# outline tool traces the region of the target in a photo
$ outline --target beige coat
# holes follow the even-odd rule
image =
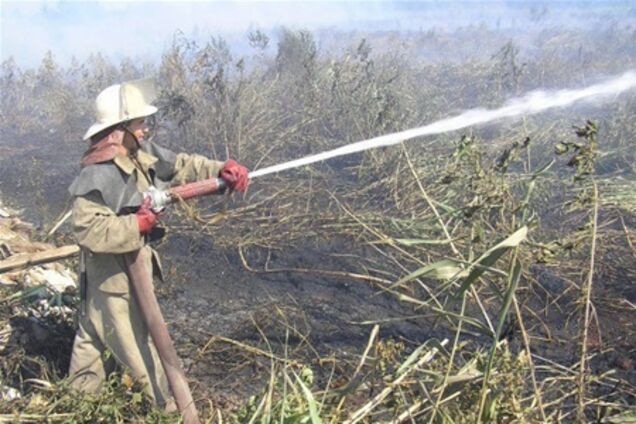
[[[140,235],[135,214],[118,215],[105,205],[98,192],[94,191],[73,200],[73,226],[75,235],[85,254],[87,285],[85,304],[85,313],[80,316],[79,328],[74,344],[69,373],[72,385],[78,389],[90,392],[97,392],[107,376],[114,368],[115,363],[125,367],[132,375],[148,385],[148,392],[161,406],[170,401],[170,394],[164,372],[131,290],[122,254],[140,249],[151,249],[153,260],[146,265],[157,277],[161,277],[161,267],[156,253],[145,242],[144,237]],[[224,162],[212,161],[198,155],[177,154],[172,182],[180,183],[216,177]],[[150,187],[150,171],[157,162],[157,158],[140,150],[136,162],[128,157],[118,156],[110,164],[136,179],[137,187],[141,193]]]

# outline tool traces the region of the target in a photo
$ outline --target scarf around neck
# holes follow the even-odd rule
[[[84,154],[81,160],[81,167],[83,168],[93,164],[105,162],[114,159],[117,155],[127,154],[127,149],[122,145],[123,136],[118,140],[108,136],[93,143],[92,142],[89,148]]]

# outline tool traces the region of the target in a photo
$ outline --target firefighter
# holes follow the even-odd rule
[[[141,249],[152,250],[146,268],[157,278],[162,279],[160,260],[147,242],[161,232],[156,226],[158,217],[143,194],[152,186],[161,189],[171,184],[195,181],[219,176],[231,190],[245,191],[248,183],[248,170],[233,160],[222,162],[208,159],[202,156],[182,153],[177,154],[146,139],[148,130],[145,120],[158,110],[151,104],[155,96],[152,80],[144,79],[113,85],[103,90],[96,99],[96,121],[84,135],[84,140],[90,140],[90,144],[81,161],[81,171],[68,190],[73,198],[72,218],[73,230],[81,249],[80,264],[80,291],[82,299],[78,330],[74,342],[69,371],[71,385],[80,390],[92,393],[98,392],[108,375],[118,366],[124,368],[145,385],[149,395],[160,406],[170,410],[174,407],[166,376],[131,287],[123,255]]]

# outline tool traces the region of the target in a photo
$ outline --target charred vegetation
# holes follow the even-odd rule
[[[624,422],[632,418],[636,392],[636,240],[635,95],[631,91],[600,107],[577,107],[364,152],[254,181],[247,195],[213,197],[174,208],[165,219],[169,234],[158,247],[164,258],[168,283],[156,287],[180,354],[193,381],[199,407],[210,422],[570,422]],[[636,55],[635,31],[630,28],[610,27],[586,31],[546,30],[521,44],[481,27],[449,34],[430,30],[393,38],[383,35],[355,36],[333,49],[321,48],[310,31],[282,29],[275,41],[259,30],[248,35],[253,55],[236,57],[225,40],[215,37],[202,45],[178,33],[158,64],[114,63],[99,55],[61,67],[49,53],[38,69],[21,69],[10,59],[0,69],[1,194],[44,230],[51,228],[67,202],[65,190],[76,171],[95,93],[110,83],[154,75],[161,90],[155,140],[177,151],[197,152],[221,160],[232,156],[254,170],[366,138],[421,125],[472,107],[494,107],[531,89],[575,87],[630,68]],[[19,388],[22,397],[0,402],[1,418],[71,422],[171,421],[152,407],[124,371],[114,377],[100,398],[78,397],[63,384],[65,349],[56,357],[33,348],[38,342],[19,337],[2,346],[2,385]],[[39,319],[18,275],[15,286],[1,286],[0,307],[3,323],[29,323]],[[460,49],[469,32],[480,39],[481,51],[460,60],[440,60],[442,51]],[[66,226],[57,241],[70,241]],[[62,340],[72,344],[72,334],[61,333]]]

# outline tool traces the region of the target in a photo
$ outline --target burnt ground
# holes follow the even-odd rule
[[[269,369],[262,364],[254,364],[250,360],[226,357],[218,344],[209,350],[214,353],[196,359],[198,350],[208,342],[214,334],[268,350],[265,338],[275,354],[283,358],[286,345],[298,355],[316,364],[330,355],[336,355],[346,363],[347,358],[360,353],[366,344],[372,327],[361,322],[404,317],[414,312],[387,295],[377,295],[377,290],[365,282],[294,272],[254,273],[244,269],[236,253],[209,248],[206,255],[190,255],[187,247],[192,245],[176,236],[163,250],[164,264],[170,271],[170,283],[162,294],[161,304],[179,348],[192,377],[196,378],[208,389],[243,398],[254,389],[260,389],[269,377]],[[352,259],[345,260],[331,255],[332,250],[343,246],[312,245],[270,262],[271,268],[287,268],[296,267],[341,270],[356,269]],[[406,343],[420,344],[436,334],[422,321],[408,320],[382,325],[381,336],[403,339]],[[187,277],[179,269],[193,270]]]
[[[202,384],[195,392],[222,398],[242,398],[260,389],[269,376],[268,370],[262,371],[262,364],[237,362],[236,356],[217,352],[197,357],[199,349],[215,335],[262,347],[265,337],[276,352],[282,353],[287,345],[297,347],[297,354],[315,361],[338,352],[344,365],[348,356],[362,351],[367,342],[372,326],[360,324],[365,321],[399,318],[413,313],[391,297],[379,294],[368,282],[295,272],[255,273],[244,269],[236,249],[217,248],[212,238],[193,237],[171,232],[168,227],[168,235],[156,248],[161,254],[166,282],[157,282],[158,296],[178,350],[191,376]],[[78,171],[77,159],[81,154],[83,145],[50,141],[58,147],[53,149],[46,145],[25,145],[16,141],[2,147],[0,193],[5,203],[22,211],[23,218],[35,224],[39,230],[48,230],[62,213],[68,202],[66,189]],[[359,272],[361,268],[354,257],[342,257],[356,247],[342,240],[317,244],[308,243],[274,255],[268,262],[272,268],[303,268]],[[413,320],[382,325],[381,336],[404,339],[408,343],[419,344],[435,335],[426,324]],[[60,228],[59,241],[72,242],[68,223]],[[261,260],[248,254],[248,260]],[[65,358],[55,361],[64,364]]]
[[[398,318],[414,314],[413,309],[386,295],[382,295],[368,282],[297,272],[253,273],[245,269],[236,250],[217,247],[213,239],[170,233],[158,248],[161,254],[167,281],[157,286],[161,304],[180,354],[191,376],[197,383],[194,393],[201,399],[209,396],[229,406],[262,388],[269,376],[269,360],[257,361],[225,343],[217,342],[200,351],[213,336],[220,336],[267,350],[269,345],[276,355],[283,356],[288,345],[290,356],[298,355],[317,364],[325,364],[324,359],[336,354],[340,364],[356,363],[356,356],[365,348],[371,327],[360,322]],[[0,190],[4,202],[23,209],[23,217],[44,229],[50,227],[57,216],[63,211],[67,201],[66,189],[78,171],[77,164],[83,145],[57,142],[55,149],[49,148],[54,140],[29,145],[19,140],[3,141],[3,145],[0,149]],[[597,274],[593,290],[599,331],[591,330],[590,350],[597,353],[591,364],[597,372],[615,369],[616,375],[636,385],[636,319],[635,258],[616,257],[611,249],[605,248],[597,257]],[[575,286],[583,280],[585,269],[568,270],[571,280],[558,276],[550,266],[536,265],[531,269],[536,281],[528,294],[528,304],[534,312],[526,324],[539,337],[532,341],[535,353],[562,364],[575,364],[581,348],[575,343],[579,330],[576,317],[569,314],[579,298],[581,289]],[[346,240],[307,242],[271,256],[269,266],[273,268],[301,268],[361,272],[361,263],[370,253]],[[418,344],[431,337],[443,337],[432,329],[430,321],[414,319],[381,324],[381,336]],[[520,336],[512,330],[507,336],[514,346],[520,347]],[[252,251],[247,259],[262,264],[262,258]],[[323,372],[328,375],[332,362],[327,361]],[[70,228],[66,224],[60,232],[68,234]],[[635,222],[627,222],[628,228],[634,228]],[[65,356],[70,350],[61,350]]]

